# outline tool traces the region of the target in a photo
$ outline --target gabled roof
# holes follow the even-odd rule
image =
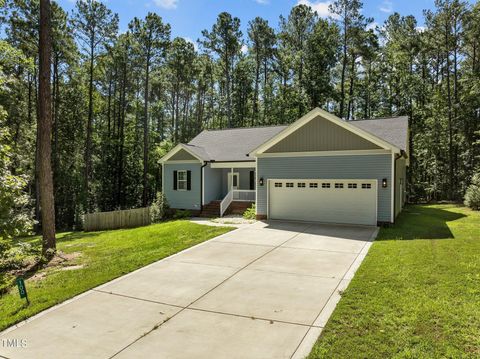
[[[399,148],[407,152],[408,144],[408,116],[399,116],[397,117],[391,117],[368,119],[349,121],[348,123],[374,135]]]
[[[394,122],[386,121],[381,121],[384,125],[370,125],[369,128],[370,131],[366,130],[359,126],[355,126],[351,123],[355,122],[359,123],[364,121],[345,121],[330,113],[319,108],[315,108],[283,130],[275,136],[250,152],[250,156],[255,156],[264,152],[315,118],[320,117],[338,125],[339,126],[379,146],[379,147],[399,153],[404,149],[406,145],[399,147],[395,144],[388,141],[376,134],[381,132],[384,133],[389,131],[388,127]],[[404,129],[405,134],[400,136],[406,139],[408,135],[408,122],[406,127]],[[404,127],[399,126],[399,133]]]
[[[242,128],[219,130],[203,130],[200,134],[190,141],[188,145],[203,148],[206,154],[204,160],[227,161],[254,161],[254,158],[246,156],[252,150],[276,135],[289,126],[271,126],[267,127],[260,127]]]
[[[187,144],[179,144],[160,160],[164,162],[177,152],[183,149],[191,154],[200,161],[216,161],[220,162],[253,161],[256,153],[261,153],[290,134],[317,116],[327,119],[378,145],[383,148],[398,152],[403,151],[408,152],[408,118],[404,116],[398,117],[345,121],[323,110],[316,108],[290,125],[212,130],[204,130]]]

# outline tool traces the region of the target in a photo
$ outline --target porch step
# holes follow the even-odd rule
[[[220,205],[221,201],[213,201],[208,204],[204,205],[202,211],[200,215],[202,217],[218,217],[220,214]]]
[[[232,201],[226,212],[228,214],[243,214],[247,209],[251,207],[251,205],[255,202],[239,201]]]

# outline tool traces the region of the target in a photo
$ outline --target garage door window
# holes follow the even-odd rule
[[[287,188],[293,188],[293,186],[294,188],[293,183],[287,182],[286,185]]]
[[[318,183],[310,183],[309,186],[311,188],[318,188]]]
[[[275,187],[282,187],[282,183],[276,182],[275,185]]]
[[[305,188],[305,183],[299,183],[298,182],[297,187],[301,188]]]
[[[348,186],[349,189],[355,189],[357,188],[357,184],[355,183],[349,183]]]
[[[363,183],[362,185],[362,189],[371,189],[371,184],[367,183]]]
[[[330,188],[330,183],[322,183],[322,188]]]
[[[335,188],[336,188],[340,189],[344,187],[343,184],[344,183],[335,183]]]

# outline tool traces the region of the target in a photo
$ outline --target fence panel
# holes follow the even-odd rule
[[[150,213],[149,207],[135,209],[104,212],[90,213],[84,215],[84,231],[93,231],[123,228],[128,228],[148,225],[151,224]]]

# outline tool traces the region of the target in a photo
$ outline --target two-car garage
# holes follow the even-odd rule
[[[330,179],[268,179],[268,218],[275,219],[310,221],[333,223],[339,223],[373,225],[377,225],[377,180],[367,179],[362,180]]]

